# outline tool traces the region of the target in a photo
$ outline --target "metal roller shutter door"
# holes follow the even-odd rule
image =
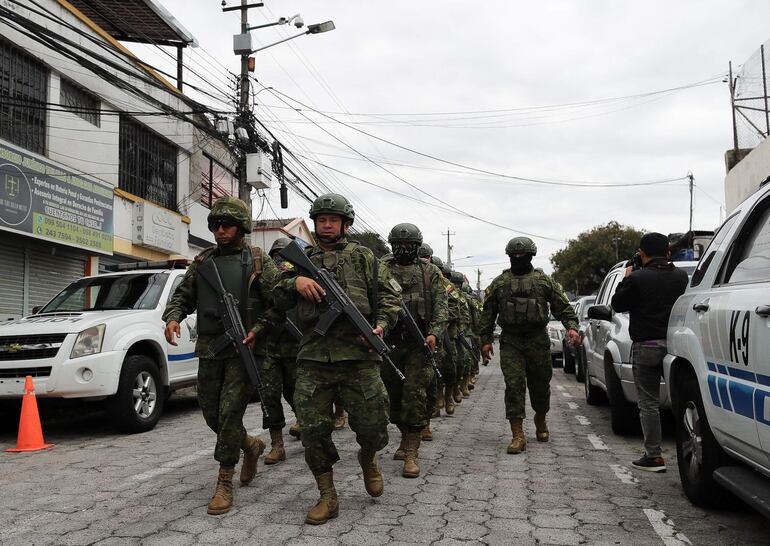
[[[86,256],[72,253],[57,247],[52,255],[52,247],[45,246],[42,248],[30,247],[29,264],[29,311],[31,312],[32,307],[45,304],[69,284],[85,275],[85,268]]]
[[[11,240],[7,234],[0,232],[0,321],[17,318],[23,315],[24,267],[24,250],[22,245]]]

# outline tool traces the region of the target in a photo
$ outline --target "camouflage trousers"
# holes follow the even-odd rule
[[[427,414],[429,417],[437,407],[439,383],[438,377],[435,373],[435,371],[431,371],[430,377],[430,381],[428,385],[426,396],[426,406]]]
[[[550,408],[550,381],[553,373],[550,352],[550,343],[547,333],[544,329],[543,332],[528,336],[503,336],[500,341],[500,363],[505,381],[505,407],[507,419],[523,419],[525,415],[525,395],[528,388],[532,408],[537,413],[547,413]]]
[[[406,426],[413,432],[421,431],[428,423],[427,400],[427,392],[433,373],[432,368],[424,356],[422,350],[408,343],[402,343],[391,352],[391,359],[405,376],[404,382],[397,376],[391,366],[383,363],[381,367],[381,376],[386,387],[390,401],[390,422],[399,426]]]
[[[458,381],[456,362],[457,353],[455,348],[454,343],[450,342],[450,346],[451,352],[449,352],[443,343],[439,355],[439,366],[443,379],[443,383],[448,386],[454,385]]]
[[[388,395],[380,376],[379,363],[372,361],[347,361],[327,363],[299,360],[298,365],[294,399],[297,416],[302,428],[301,440],[305,450],[305,460],[312,472],[316,475],[330,471],[340,457],[332,440],[334,425],[333,403],[339,399],[348,413],[350,427],[356,434],[356,440],[362,448],[376,452],[388,444]]]
[[[262,425],[264,429],[273,428],[282,428],[286,426],[285,417],[281,400],[282,395],[294,411],[294,394],[297,372],[296,356],[292,357],[283,357],[269,353],[261,368],[263,385],[264,400],[262,401],[270,417],[263,417]]]
[[[457,363],[457,381],[469,375],[472,366],[470,353],[468,351],[459,340],[455,340],[455,351]]]
[[[214,457],[222,466],[234,466],[239,460],[241,446],[246,434],[243,422],[243,417],[248,403],[254,392],[254,388],[240,359],[235,357],[217,359],[199,358],[198,376],[198,400],[206,423],[217,435]]]

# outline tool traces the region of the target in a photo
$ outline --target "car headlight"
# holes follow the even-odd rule
[[[105,329],[105,324],[101,324],[81,331],[78,335],[70,356],[73,359],[101,352],[102,345]]]

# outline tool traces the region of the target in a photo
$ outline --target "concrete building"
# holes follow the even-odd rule
[[[182,87],[182,64],[176,86],[142,64],[119,40],[153,43],[175,48],[180,60],[185,47],[196,44],[194,38],[154,0],[40,0],[26,8],[16,3],[0,2],[0,279],[0,321],[20,317],[46,302],[71,281],[85,274],[94,274],[115,262],[191,257],[214,242],[205,224],[209,206],[218,196],[238,194],[236,161],[206,115],[189,113],[197,105],[176,87]]]
[[[296,238],[308,244],[315,245],[315,241],[311,230],[303,218],[295,218],[293,219],[276,219],[258,220],[254,224],[251,236],[252,243],[268,252],[274,241],[281,237]]]
[[[770,177],[770,139],[765,139],[752,150],[740,150],[739,162],[735,163],[730,159],[736,155],[732,149],[726,153],[726,163],[728,170],[725,180],[725,197],[728,214],[734,210],[739,204],[758,189],[761,183]]]

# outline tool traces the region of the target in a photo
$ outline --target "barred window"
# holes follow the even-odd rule
[[[203,154],[201,169],[201,197],[200,201],[203,206],[210,208],[214,201],[221,197],[231,196],[238,197],[238,180],[232,172],[221,164],[206,154]]]
[[[0,137],[26,149],[44,155],[45,151],[48,70],[46,66],[9,42],[0,39]]]
[[[97,127],[100,127],[100,111],[101,101],[95,96],[79,87],[69,80],[61,77],[61,89],[60,102],[62,106]]]
[[[170,210],[177,211],[177,148],[149,129],[126,115],[120,115],[119,153],[119,188]]]

